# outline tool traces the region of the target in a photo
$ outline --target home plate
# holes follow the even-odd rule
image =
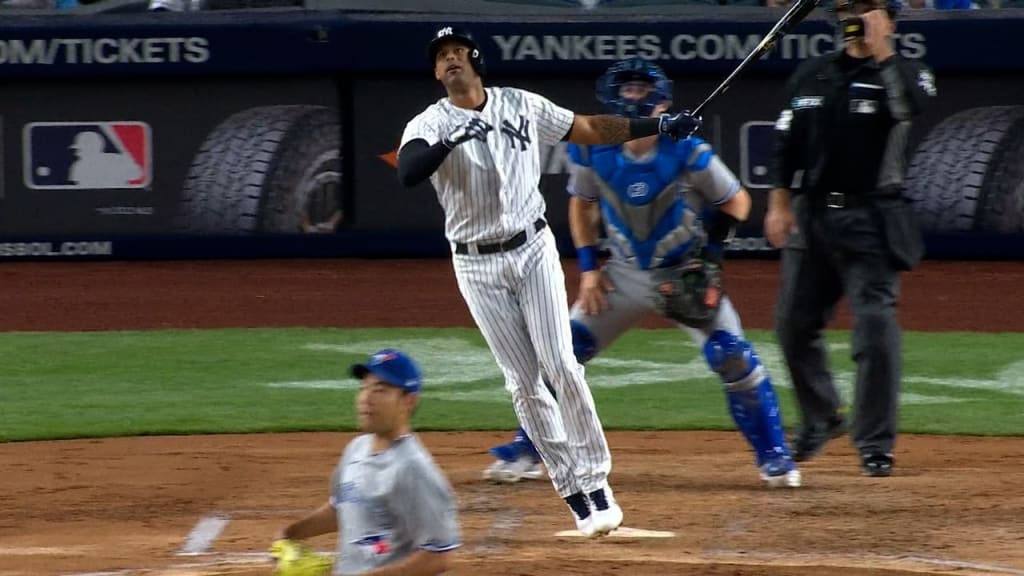
[[[670,531],[659,531],[631,528],[623,526],[605,536],[608,537],[633,538],[670,538],[675,536],[675,533]],[[583,537],[583,534],[577,530],[566,530],[555,533],[555,537]]]

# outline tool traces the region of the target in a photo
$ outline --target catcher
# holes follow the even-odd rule
[[[299,541],[326,533],[339,532],[336,561],[332,574],[377,576],[418,574],[435,575],[448,571],[452,562],[452,551],[461,545],[455,502],[450,485],[411,429],[410,420],[417,404],[422,376],[414,361],[399,350],[387,349],[376,353],[365,363],[352,366],[352,374],[362,382],[356,405],[360,427],[363,433],[348,444],[330,481],[330,500],[304,518],[289,525],[279,532],[270,551],[276,563],[275,574],[279,576],[326,576],[332,566],[328,558],[312,551]]]
[[[709,367],[720,376],[732,418],[752,447],[761,478],[771,487],[798,487],[802,480],[785,441],[779,407],[768,373],[749,342],[745,340],[738,314],[721,288],[722,253],[736,223],[747,219],[752,199],[734,175],[714,153],[710,145],[695,136],[678,141],[666,136],[654,136],[611,146],[568,146],[571,160],[569,220],[581,272],[579,295],[571,313],[574,348],[578,362],[587,362],[652,310],[677,323],[701,347]],[[671,106],[672,83],[658,66],[639,58],[615,63],[597,82],[597,97],[612,113],[630,117],[658,116]],[[498,460],[485,471],[486,479],[508,483],[535,476],[540,462],[525,431],[519,429],[515,441],[490,449]],[[599,267],[597,246],[601,221],[604,220],[611,257]]]

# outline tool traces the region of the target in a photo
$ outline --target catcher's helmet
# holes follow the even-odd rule
[[[614,63],[596,82],[596,96],[599,102],[603,103],[610,114],[636,118],[649,116],[657,105],[665,101],[672,102],[672,82],[658,65],[641,58],[634,58]],[[620,92],[624,84],[637,81],[652,84],[652,90],[645,98],[637,100],[623,97]]]
[[[427,53],[429,61],[432,67],[436,64],[436,57],[442,43],[448,41],[455,41],[465,46],[470,49],[469,60],[472,66],[478,75],[484,76],[486,70],[483,55],[477,44],[468,30],[453,26],[444,26],[437,30],[434,36],[429,43]]]

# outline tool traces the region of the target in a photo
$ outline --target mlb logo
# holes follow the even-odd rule
[[[52,190],[144,189],[152,183],[152,166],[151,127],[143,122],[116,121],[112,122],[43,122],[26,124],[23,135],[24,167],[24,183],[29,189]]]

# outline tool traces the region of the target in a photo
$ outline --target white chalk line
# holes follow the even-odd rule
[[[199,520],[187,537],[186,541],[180,550],[177,555],[181,556],[202,554],[211,548],[213,544],[229,522],[229,516],[225,514],[213,514],[205,516]]]
[[[722,551],[707,551],[695,557],[673,559],[659,558],[653,560],[669,563],[681,562],[692,564],[719,564],[728,559],[734,564],[759,565],[770,562],[776,566],[822,565],[843,568],[873,568],[879,570],[909,570],[908,564],[928,565],[937,567],[966,570],[1011,576],[1024,576],[1024,570],[1002,565],[949,559],[933,558],[917,555],[846,554],[814,554],[759,552]],[[145,568],[100,572],[85,572],[67,574],[63,576],[122,576],[128,574],[169,574],[179,570],[209,569],[266,564],[271,561],[270,554],[262,552],[210,552],[202,554],[210,560],[176,563],[160,568]],[[615,557],[601,555],[592,561],[627,561],[638,557],[626,555]],[[879,566],[870,562],[887,562],[891,566]],[[334,557],[333,551],[322,551],[319,553]],[[902,568],[897,564],[905,564]]]

